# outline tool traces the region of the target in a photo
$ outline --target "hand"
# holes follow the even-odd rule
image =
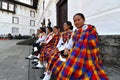
[[[68,55],[69,51],[67,48],[65,48],[64,53],[64,55]]]
[[[55,49],[58,50],[57,46]]]
[[[44,46],[47,44],[45,43],[40,44]]]

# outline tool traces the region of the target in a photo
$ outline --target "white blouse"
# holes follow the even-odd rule
[[[57,45],[58,50],[61,51],[65,49],[66,47],[69,51],[73,46],[73,42],[72,38],[68,40],[70,41],[67,42],[67,40],[65,44],[63,41],[63,38],[61,37]]]
[[[41,36],[43,37],[39,37],[39,38],[36,42],[36,43],[40,43],[44,41],[46,37],[46,35]]]

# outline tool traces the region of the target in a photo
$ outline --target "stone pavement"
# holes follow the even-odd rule
[[[29,55],[31,52],[32,48],[31,46],[17,45],[15,44],[20,41],[18,40],[9,40],[1,41],[0,39],[0,80],[40,80],[40,75],[43,73],[43,69],[40,69],[36,70],[32,69],[33,64],[32,66],[31,61],[27,60],[25,60],[25,56]],[[117,70],[115,67],[109,66],[105,66],[105,70],[106,70],[109,76],[110,80],[120,80],[120,69]]]
[[[29,78],[28,74],[29,76],[28,72],[29,74],[29,62],[25,60],[25,56],[28,55],[31,49],[30,50],[30,46],[20,46],[15,44],[20,41],[18,40],[0,40],[0,80],[30,80]],[[31,80],[35,80],[36,79],[31,79]],[[34,76],[33,78],[35,78]]]
[[[30,74],[28,74],[29,70],[29,62],[25,60],[25,56],[28,55],[31,49],[30,50],[30,46],[20,46],[15,44],[20,41],[18,40],[3,40],[5,41],[0,40],[0,80],[30,80],[28,75]],[[35,78],[35,77],[33,74],[34,78]],[[31,80],[36,80],[34,79],[33,79]]]
[[[40,80],[40,75],[42,74],[43,70],[43,69],[36,70],[32,69],[33,64],[32,66],[31,61],[27,60],[25,60],[25,56],[27,56],[31,53],[32,49],[32,47],[30,46],[20,45],[16,45],[17,42],[20,42],[20,40],[0,40],[0,80]]]

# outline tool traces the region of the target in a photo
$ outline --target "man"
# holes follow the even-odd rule
[[[48,25],[46,26],[51,27],[51,22],[49,18],[48,21]]]

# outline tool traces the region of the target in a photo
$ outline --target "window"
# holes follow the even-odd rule
[[[9,11],[14,11],[14,5],[9,3]]]
[[[0,0],[0,10],[2,6],[2,2]]]
[[[19,28],[12,27],[12,33],[15,34],[19,34]]]
[[[19,24],[19,18],[17,17],[13,17],[12,22],[12,23],[17,24]]]
[[[35,17],[35,11],[30,11],[30,17]]]
[[[30,26],[35,26],[35,21],[34,20],[30,20]]]
[[[30,29],[30,34],[32,34],[30,35],[35,34],[35,30],[34,29]]]
[[[6,1],[8,0],[2,1],[0,0],[0,10],[10,12],[15,13],[15,4],[12,2]]]
[[[2,2],[2,9],[3,9],[7,10],[8,8],[8,3],[6,2]]]
[[[33,0],[31,0],[30,3],[33,7]]]

